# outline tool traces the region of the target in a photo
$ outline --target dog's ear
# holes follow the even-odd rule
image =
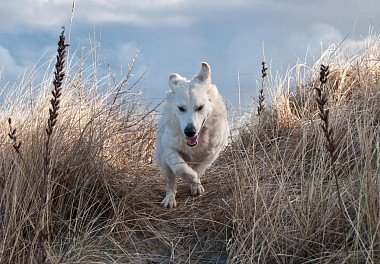
[[[211,69],[207,62],[202,62],[200,71],[194,78],[195,80],[195,78],[200,82],[208,84],[212,83],[211,82]]]
[[[169,86],[173,92],[174,87],[180,82],[185,80],[185,78],[176,73],[174,73],[169,76]]]

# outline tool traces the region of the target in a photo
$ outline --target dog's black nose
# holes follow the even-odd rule
[[[195,136],[196,132],[196,130],[193,124],[189,123],[189,125],[188,123],[184,130],[184,132],[187,137],[191,137]]]

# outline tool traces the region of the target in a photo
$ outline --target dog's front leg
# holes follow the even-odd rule
[[[192,167],[196,172],[198,176],[199,180],[199,184],[190,184],[190,191],[192,196],[196,196],[201,195],[204,193],[204,189],[200,182],[200,179],[202,175],[203,175],[205,171],[209,166],[211,164],[200,163],[198,164],[196,164],[192,165]]]
[[[197,172],[186,163],[180,155],[179,153],[175,152],[174,152],[167,158],[167,162],[174,174],[179,176],[180,177],[185,181],[191,184],[191,195],[196,196],[204,193],[204,190],[202,184],[201,186],[200,178]]]
[[[163,172],[166,178],[167,182],[166,189],[166,193],[165,197],[161,203],[162,206],[166,208],[172,208],[176,207],[176,202],[175,198],[176,192],[176,180],[175,175],[169,166],[165,165],[163,169]]]

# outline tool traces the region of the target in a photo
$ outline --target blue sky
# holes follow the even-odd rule
[[[185,0],[76,0],[70,39],[71,46],[88,45],[89,36],[95,31],[101,43],[101,49],[108,57],[109,62],[116,73],[126,67],[138,48],[142,51],[138,59],[136,73],[146,71],[146,75],[141,85],[146,97],[157,98],[163,97],[166,89],[169,73],[176,72],[186,77],[192,77],[199,69],[201,60],[209,62],[213,71],[213,80],[223,95],[236,105],[237,95],[237,70],[241,73],[241,84],[243,92],[244,104],[250,102],[250,96],[256,95],[256,85],[253,78],[259,76],[264,46],[266,61],[272,61],[271,70],[280,72],[300,58],[304,59],[309,47],[309,54],[319,55],[321,43],[325,46],[332,42],[339,43],[348,33],[353,40],[367,35],[370,27],[377,33],[380,27],[380,0],[322,0],[318,1],[298,0],[283,1],[277,0],[221,0],[217,1]],[[1,86],[13,81],[26,69],[30,69],[44,53],[54,54],[61,25],[68,27],[71,14],[72,0],[0,0],[0,65],[2,73]]]

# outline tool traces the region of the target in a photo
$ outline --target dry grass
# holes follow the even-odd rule
[[[361,51],[345,58],[345,51],[332,46],[324,53],[314,67],[308,68],[301,64],[296,66],[282,79],[272,79],[270,91],[272,95],[272,109],[267,109],[265,118],[259,121],[252,116],[251,125],[242,126],[241,140],[233,146],[230,155],[235,155],[234,171],[236,171],[235,190],[228,204],[235,220],[228,249],[231,262],[296,263],[345,263],[378,263],[380,256],[380,206],[380,140],[380,85],[373,75],[380,70],[375,64],[380,58],[378,37],[371,36]],[[334,183],[329,154],[326,150],[325,135],[320,127],[318,105],[315,100],[314,89],[319,86],[319,68],[322,62],[328,63],[332,72],[351,71],[353,80],[349,84],[350,96],[328,96],[329,122],[339,147],[334,158],[339,177],[339,182],[344,210],[349,220],[342,222]],[[332,74],[324,88],[327,94],[346,94],[343,86],[337,90],[336,85],[344,75]],[[349,261],[345,253],[344,243],[346,236],[349,250]]]
[[[82,54],[74,50],[66,63],[66,78],[63,82],[58,114],[49,145],[49,181],[44,185],[45,148],[48,137],[45,130],[48,119],[53,77],[52,70],[53,59],[45,65],[47,69],[44,79],[36,86],[32,77],[27,76],[4,97],[0,115],[4,121],[0,124],[1,153],[0,166],[0,263],[279,263],[377,263],[380,257],[380,81],[377,77],[380,46],[379,37],[374,35],[369,37],[364,49],[348,57],[345,49],[329,47],[312,69],[303,64],[297,65],[282,78],[269,77],[265,86],[271,98],[257,116],[256,108],[252,110],[250,122],[237,129],[238,133],[216,163],[204,176],[205,195],[197,198],[190,197],[188,187],[181,183],[178,192],[178,208],[168,210],[158,206],[164,194],[164,181],[152,162],[153,141],[155,137],[153,107],[146,106],[138,96],[136,89],[139,79],[132,74],[136,59],[132,60],[126,76],[117,81],[111,72],[102,74],[98,67],[99,52],[96,46]],[[324,135],[320,127],[314,89],[318,84],[319,67],[321,63],[329,64],[331,73],[325,86],[328,95],[329,124],[338,143],[335,163],[346,219],[342,222],[334,182],[327,176],[332,175],[329,154],[326,150]],[[344,243],[347,238],[349,257],[345,254]]]

